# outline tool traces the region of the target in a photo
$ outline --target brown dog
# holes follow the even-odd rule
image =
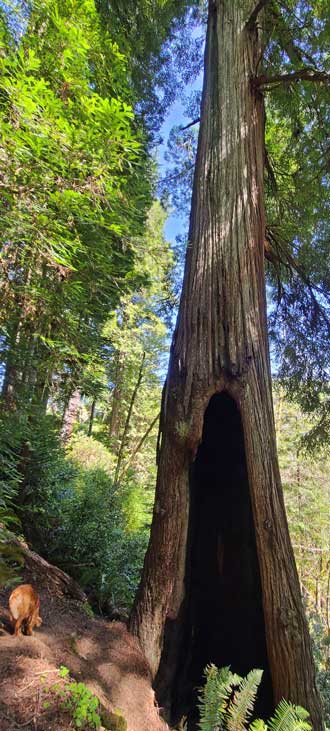
[[[32,635],[33,627],[42,625],[42,620],[39,615],[40,600],[37,593],[30,584],[24,584],[14,589],[9,598],[10,619],[14,630],[14,635],[17,636],[22,628],[23,622],[25,626],[25,631],[27,635]]]

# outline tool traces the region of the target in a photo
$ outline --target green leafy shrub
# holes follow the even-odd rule
[[[199,725],[200,731],[310,731],[312,727],[307,721],[309,714],[305,709],[282,700],[277,707],[273,717],[267,722],[257,719],[249,723],[253,711],[257,693],[261,680],[263,671],[254,669],[244,678],[232,673],[228,667],[219,669],[213,665],[209,665],[205,671],[206,682],[199,695],[200,724]]]
[[[115,457],[101,442],[93,438],[80,433],[72,437],[69,444],[67,453],[71,460],[81,468],[88,470],[100,469],[110,477],[114,473],[115,465]]]
[[[56,420],[50,415],[40,414],[38,418],[10,414],[2,433],[4,447],[1,451],[2,459],[0,467],[0,521],[23,531],[35,550],[73,576],[89,594],[93,605],[102,610],[109,603],[130,606],[138,583],[148,538],[149,509],[145,492],[131,479],[115,487],[111,478],[113,471],[113,457],[106,447],[94,439],[81,435],[75,437],[66,453],[59,441]],[[3,542],[0,535],[0,578],[3,582],[12,576]]]
[[[65,454],[59,440],[58,431],[58,421],[54,416],[47,414],[31,405],[22,403],[20,409],[12,411],[0,411],[0,521],[15,529],[21,522],[23,528],[35,528],[40,514],[40,523],[47,521],[48,514],[43,508],[43,504],[48,502],[50,477],[57,471],[57,466],[65,464]]]
[[[11,531],[20,529],[20,522],[18,518],[17,506],[19,491],[22,480],[22,476],[18,468],[18,457],[25,434],[25,423],[14,413],[0,413],[0,586],[17,580],[17,567],[24,563],[18,549],[10,544]]]
[[[42,484],[34,480],[33,509],[37,528],[34,533],[34,546],[49,560],[62,568],[74,577],[87,592],[94,606],[101,610],[109,603],[130,606],[138,583],[148,538],[148,508],[144,493],[131,481],[115,486],[111,478],[112,457],[105,447],[92,438],[77,436],[66,456],[60,451],[43,471]]]
[[[75,472],[74,467],[67,459],[59,438],[57,419],[49,414],[35,412],[28,415],[22,415],[21,419],[25,419],[25,429],[19,452],[19,467],[21,479],[16,502],[16,511],[22,525],[24,534],[36,550],[44,553],[57,523],[57,510],[52,501],[54,484],[61,484],[62,488],[73,479]]]
[[[15,516],[15,505],[21,479],[21,475],[18,468],[17,459],[24,434],[24,428],[21,421],[16,414],[9,413],[0,413],[0,522],[8,526],[17,523],[17,516]]]
[[[59,506],[58,529],[53,535],[52,553],[53,560],[75,576],[79,582],[94,598],[101,607],[110,596],[114,603],[129,603],[136,587],[145,548],[145,541],[141,533],[131,534],[126,529],[126,523],[120,496],[113,488],[113,484],[107,474],[102,469],[78,470],[70,487],[58,494]]]
[[[10,540],[12,533],[8,530],[4,524],[0,524],[0,586],[5,585],[14,584],[20,581],[20,578],[17,574],[17,567],[24,565],[24,559],[18,547],[11,545]]]
[[[97,729],[101,724],[101,719],[98,713],[99,705],[99,701],[97,697],[93,695],[84,683],[71,682],[66,689],[66,707],[70,710],[75,725],[79,728],[87,726]]]
[[[84,683],[75,681],[67,682],[69,679],[69,669],[65,666],[61,666],[59,670],[59,675],[66,683],[64,688],[57,685],[52,688],[62,700],[62,708],[67,709],[70,713],[74,726],[78,729],[85,729],[91,731],[98,728],[102,725],[110,731],[127,731],[127,723],[121,711],[117,709],[111,712],[108,711],[102,707],[99,700],[88,688]],[[46,701],[43,708],[49,707],[50,703]]]

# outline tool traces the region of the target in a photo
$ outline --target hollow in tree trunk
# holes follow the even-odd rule
[[[322,730],[321,710],[315,682],[309,634],[302,605],[298,577],[288,531],[276,449],[267,328],[264,268],[264,99],[252,85],[261,52],[259,24],[245,25],[256,5],[255,0],[210,0],[201,119],[184,281],[177,325],[173,338],[168,375],[163,400],[158,474],[151,536],[140,585],[130,619],[131,630],[138,635],[155,679],[159,702],[171,722],[188,712],[188,729],[197,729],[195,687],[201,684],[203,667],[209,662],[232,666],[232,670],[243,674],[254,666],[265,669],[258,713],[266,717],[282,697],[305,706],[311,713],[314,731]]]

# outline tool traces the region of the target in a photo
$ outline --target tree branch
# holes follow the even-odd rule
[[[325,72],[307,68],[304,68],[299,71],[288,74],[281,74],[270,77],[263,75],[255,78],[254,83],[255,87],[260,88],[258,87],[270,86],[274,84],[283,83],[289,84],[300,80],[316,82],[324,82],[330,84],[330,75]]]
[[[124,467],[120,476],[121,480],[127,472],[135,457],[140,450],[159,418],[160,416],[160,411],[152,421],[146,431],[143,435],[139,441],[137,445],[133,450],[131,455],[129,459]]]
[[[267,227],[266,236],[276,247],[280,263],[287,267],[292,271],[295,271],[307,288],[316,311],[326,324],[329,335],[330,335],[330,321],[322,306],[319,302],[315,294],[313,285],[303,268],[295,259],[287,249],[284,243],[281,243],[279,239],[269,227]],[[274,260],[269,255],[265,254],[266,258],[274,264]]]
[[[185,168],[180,172],[163,178],[159,180],[159,185],[164,185],[173,180],[184,177],[192,170],[194,169],[195,165],[196,164],[191,164],[193,165],[189,165],[189,167]]]
[[[327,548],[311,547],[299,544],[294,544],[295,543],[292,544],[293,548],[298,548],[311,553],[328,553],[329,549]]]
[[[264,146],[264,156],[265,168],[267,172],[271,190],[274,195],[277,195],[278,191],[278,188],[276,179],[273,168],[271,164],[266,146]]]
[[[191,127],[200,122],[200,117],[197,118],[185,126],[181,127],[180,126],[180,131],[183,131]]]
[[[270,0],[260,0],[251,14],[249,18],[246,23],[246,27],[248,30],[252,30],[255,25],[258,16],[261,11],[269,1]]]
[[[313,58],[308,54],[306,50],[297,45],[297,40],[292,38],[292,33],[280,11],[273,4],[269,12],[273,15],[273,20],[278,30],[279,42],[283,49],[287,54],[294,66],[297,62],[303,64],[309,63],[311,69],[315,69],[315,63]],[[282,4],[287,13],[289,10],[285,3]]]

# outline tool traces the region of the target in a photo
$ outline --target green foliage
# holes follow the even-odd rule
[[[134,276],[134,253],[141,244],[145,216],[150,200],[149,163],[146,157],[142,130],[134,123],[134,114],[128,102],[130,93],[126,75],[126,60],[101,26],[93,2],[45,2],[32,4],[27,30],[17,47],[10,47],[3,36],[1,56],[0,156],[5,171],[0,216],[3,237],[2,262],[2,303],[7,306],[2,321],[2,353],[6,361],[5,394],[11,384],[14,402],[26,392],[37,400],[45,398],[55,375],[62,381],[75,377],[90,360],[95,361],[102,323],[123,292],[129,291],[143,275]]]
[[[112,476],[112,460],[107,449],[97,441],[83,436],[74,439],[66,457],[60,453],[57,462],[52,463],[42,482],[42,493],[35,488],[33,502],[37,526],[34,532],[34,545],[44,556],[76,578],[89,595],[93,604],[100,610],[110,601],[112,604],[130,606],[139,578],[148,537],[148,524],[150,520],[150,506],[145,494],[135,483],[129,482],[114,486]]]
[[[237,686],[241,679],[238,675],[234,675],[229,668],[222,668],[218,669],[215,665],[209,665],[205,671],[206,682],[199,694],[200,726],[201,731],[219,731],[223,728],[228,700],[231,694],[233,686]]]
[[[86,726],[93,729],[97,729],[101,723],[101,719],[98,712],[99,708],[99,701],[97,697],[93,695],[84,683],[80,682],[70,682],[66,688],[66,705],[70,712],[71,713],[74,725],[78,728],[86,728]]]
[[[100,707],[99,698],[95,697],[83,682],[65,682],[64,688],[54,685],[53,689],[62,700],[61,707],[68,711],[72,720],[70,724],[70,729],[73,722],[72,730],[83,729],[86,731],[92,731],[97,729],[101,726]],[[69,681],[69,669],[64,666],[60,666],[59,673],[59,677],[63,680]],[[46,701],[46,706],[44,703],[44,708],[50,705],[49,701]]]
[[[284,398],[283,390],[275,382],[275,412],[279,459],[291,537],[295,553],[304,598],[309,612],[316,612],[320,614],[325,628],[327,623],[328,579],[329,575],[328,564],[330,557],[328,535],[330,516],[329,470],[330,464],[326,454],[321,454],[313,459],[301,450],[301,437],[308,431],[310,423],[297,407]]]
[[[69,669],[65,666],[60,666],[59,673],[59,677],[64,678],[68,676],[69,674]]]
[[[328,609],[329,599],[329,568],[330,564],[329,535],[330,510],[329,475],[330,466],[328,456],[323,452],[312,459],[310,454],[301,449],[302,437],[309,430],[311,421],[301,413],[300,409],[285,398],[283,388],[275,381],[275,413],[279,460],[290,533],[296,560],[304,603],[308,619],[317,674],[317,680],[323,704],[325,718],[328,726],[330,722],[330,657]]]
[[[49,517],[45,508],[45,501],[47,501],[47,479],[62,453],[59,443],[53,418],[39,411],[33,414],[30,410],[24,413],[13,411],[3,412],[0,417],[1,430],[0,443],[0,547],[1,581],[5,581],[14,576],[14,566],[23,563],[18,551],[7,544],[7,538],[11,536],[7,529],[21,533],[23,529],[29,539],[38,538],[38,524],[49,525]]]
[[[166,215],[159,202],[154,202],[149,212],[145,239],[146,251],[136,259],[136,272],[147,273],[148,283],[138,288],[133,295],[123,296],[114,314],[107,319],[102,332],[105,345],[102,357],[103,381],[108,385],[98,397],[98,410],[103,416],[101,424],[97,414],[94,433],[109,449],[114,458],[116,481],[132,479],[150,490],[155,478],[155,455],[161,395],[161,378],[168,352],[168,326],[172,313],[173,299],[170,275],[173,259],[169,245],[164,239],[163,231]]]
[[[311,731],[311,726],[307,721],[309,714],[305,709],[282,700],[278,705],[272,718],[267,722],[257,719],[248,724],[248,720],[253,712],[257,691],[262,677],[262,670],[253,670],[243,679],[232,673],[228,667],[219,669],[213,665],[209,665],[205,671],[206,683],[200,691],[200,720],[199,727],[201,731]]]
[[[1,408],[0,467],[0,520],[8,525],[18,518],[29,542],[51,560],[68,562],[63,566],[90,588],[98,604],[108,597],[129,604],[138,578],[148,530],[151,490],[144,491],[145,484],[151,485],[154,473],[149,449],[155,445],[160,387],[159,371],[165,347],[170,285],[171,253],[162,235],[165,213],[157,202],[150,209],[153,165],[148,154],[144,122],[134,112],[137,96],[132,84],[133,50],[113,22],[109,27],[100,20],[94,0],[35,0],[27,4],[15,3],[0,13],[0,155],[2,166],[0,216],[2,235],[0,278],[0,364],[3,375]],[[91,399],[97,406],[94,428],[105,444],[109,446],[108,423],[116,383],[113,365],[120,347],[126,350],[121,421],[113,450],[80,435],[66,457],[59,439],[72,393],[77,392],[85,415]],[[136,393],[139,410],[132,402],[139,361],[145,351],[141,391]],[[123,337],[118,337],[120,319],[126,320]],[[78,415],[73,416],[73,427],[77,429]],[[86,523],[79,533],[81,515]]]
[[[20,578],[17,574],[17,567],[23,566],[24,560],[20,550],[14,546],[10,544],[10,540],[12,533],[6,529],[5,525],[0,523],[0,587],[5,585],[14,584],[18,582]]]
[[[89,470],[93,471],[98,469],[104,473],[110,478],[113,473],[115,464],[114,457],[110,451],[106,449],[102,443],[93,438],[88,437],[80,433],[73,436],[68,445],[67,450],[67,454],[73,462],[78,465],[83,469],[87,471]]]
[[[137,111],[147,122],[147,126],[153,135],[158,131],[169,107],[187,82],[193,80],[202,69],[202,56],[203,36],[197,36],[192,32],[199,24],[204,3],[199,0],[156,0],[152,3],[147,0],[139,0],[138,9],[135,0],[119,0],[109,3],[105,0],[97,0],[97,5],[103,22],[107,24],[120,48],[129,58],[132,85],[138,102]]]
[[[247,721],[252,714],[256,697],[258,688],[262,677],[262,670],[252,670],[246,677],[242,679],[239,685],[238,690],[229,704],[227,714],[228,719],[227,722],[228,731],[244,731]]]
[[[15,447],[12,451],[12,458],[16,460],[19,482],[14,502],[15,514],[18,518],[25,534],[29,541],[39,547],[42,542],[42,537],[46,532],[49,536],[54,526],[54,517],[48,507],[54,481],[58,481],[64,486],[67,481],[71,480],[74,473],[74,468],[65,458],[65,452],[59,440],[57,420],[50,414],[44,414],[43,410],[36,411],[30,409],[25,412],[14,412],[9,414],[13,430],[11,438],[15,440]]]
[[[310,633],[312,642],[312,646],[316,670],[316,680],[322,702],[325,723],[327,728],[330,726],[330,635],[328,627],[322,612],[317,612],[307,605],[308,609],[308,615]]]
[[[116,709],[110,712],[102,707],[98,698],[94,696],[85,684],[81,682],[70,681],[69,675],[70,671],[66,666],[60,666],[59,671],[59,677],[66,681],[64,687],[60,687],[57,683],[53,688],[55,692],[62,700],[61,706],[68,711],[72,719],[70,729],[73,722],[72,730],[83,729],[86,731],[93,731],[93,729],[97,729],[102,725],[110,731],[126,731],[127,724],[122,712]],[[50,707],[51,703],[47,701],[42,705],[45,709]]]
[[[330,99],[328,83],[323,84],[301,81],[296,83],[274,85],[267,97],[266,147],[267,151],[266,179],[267,235],[269,250],[268,283],[273,306],[270,318],[270,333],[273,341],[279,372],[287,393],[298,401],[306,413],[316,413],[318,421],[308,440],[311,448],[316,450],[329,439],[329,317],[330,309],[329,266],[329,222],[328,209],[330,180],[327,148],[325,144],[330,132],[328,109]],[[329,18],[318,1],[308,2],[274,3],[266,15],[266,31],[270,38],[265,55],[263,72],[268,76],[291,74],[306,68],[330,73],[328,48],[330,32]]]
[[[270,719],[268,727],[270,731],[309,731],[311,727],[307,720],[309,716],[308,712],[303,708],[299,706],[294,706],[282,698],[275,711],[274,717]]]
[[[14,513],[14,506],[20,483],[20,475],[17,463],[17,456],[21,439],[21,427],[17,424],[17,420],[13,414],[0,414],[0,522],[7,526],[17,523],[17,519]]]

